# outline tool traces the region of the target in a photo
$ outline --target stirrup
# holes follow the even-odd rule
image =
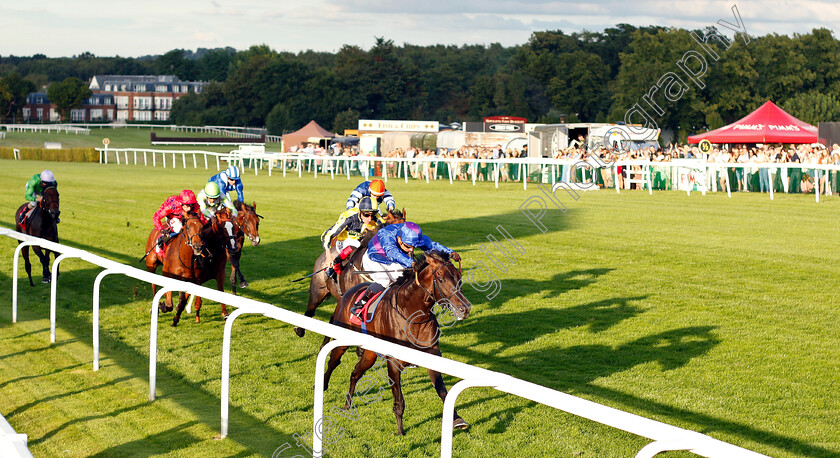
[[[362,312],[364,304],[364,299],[362,299],[359,301],[351,307],[350,312],[353,315],[362,320]]]

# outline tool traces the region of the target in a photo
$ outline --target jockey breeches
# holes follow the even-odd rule
[[[336,248],[339,253],[345,248],[349,246],[356,248],[360,247],[360,242],[357,240],[352,238],[348,238],[343,240],[336,240]]]
[[[181,220],[177,218],[171,218],[167,220],[167,222],[170,227],[171,231],[173,234],[177,234],[181,232],[183,226]]]
[[[389,263],[387,264],[379,263],[370,259],[366,251],[362,259],[362,267],[364,270],[374,272],[369,274],[368,274],[374,282],[378,283],[386,288],[398,278],[402,273],[403,266],[398,263]]]

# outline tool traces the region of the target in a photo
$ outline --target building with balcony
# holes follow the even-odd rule
[[[70,110],[69,121],[81,123],[120,121],[124,122],[145,121],[168,121],[171,109],[175,100],[190,93],[201,93],[207,82],[183,82],[173,75],[96,75],[91,80],[89,87],[94,94],[85,100],[82,108]],[[55,106],[50,103],[45,92],[29,94],[22,114],[25,122],[59,122],[59,115]]]

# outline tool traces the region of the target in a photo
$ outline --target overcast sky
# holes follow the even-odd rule
[[[814,27],[824,27],[834,31],[840,23],[840,6],[832,1],[806,0],[735,1],[583,0],[575,1],[521,0],[424,0],[407,2],[390,0],[168,0],[127,1],[123,0],[0,0],[0,17],[3,21],[0,55],[28,56],[39,53],[52,57],[73,56],[87,51],[99,56],[134,57],[165,52],[177,48],[190,49],[232,46],[240,51],[256,44],[266,44],[275,50],[296,52],[308,49],[335,52],[345,43],[369,49],[377,36],[392,40],[397,44],[490,44],[496,42],[508,46],[525,43],[533,31],[562,30],[568,33],[584,30],[599,31],[619,23],[688,28],[700,28],[714,24],[721,19],[734,23],[731,7],[736,4],[749,35],[809,33]]]

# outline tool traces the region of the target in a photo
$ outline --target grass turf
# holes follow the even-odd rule
[[[828,197],[816,205],[812,196],[748,194],[700,194],[597,191],[583,194],[576,201],[557,191],[568,211],[546,210],[544,234],[518,210],[538,189],[511,184],[502,186],[391,181],[388,186],[407,213],[433,239],[463,252],[465,268],[481,263],[498,277],[499,292],[492,299],[468,285],[463,289],[474,305],[470,318],[446,329],[440,343],[444,356],[500,372],[704,434],[773,456],[840,456],[840,403],[836,400],[838,337],[836,229],[840,200]],[[0,309],[0,411],[19,432],[26,433],[35,456],[115,456],[159,454],[171,456],[263,456],[311,431],[313,369],[321,336],[296,337],[288,324],[245,316],[235,326],[231,371],[231,431],[228,439],[218,441],[222,321],[217,303],[205,303],[201,325],[187,317],[178,328],[170,328],[172,314],[160,316],[158,400],[148,403],[148,309],[152,294],[148,285],[118,276],[106,277],[102,291],[102,370],[91,372],[91,286],[98,269],[79,260],[64,260],[59,284],[57,344],[49,345],[48,286],[29,287],[21,272],[19,322],[12,326],[9,306]],[[61,242],[139,267],[152,214],[165,197],[187,187],[197,190],[214,171],[89,164],[0,161],[3,168],[2,225],[10,227],[27,178],[47,166],[55,171],[62,197]],[[241,265],[252,286],[240,294],[303,313],[307,285],[289,281],[307,272],[319,251],[319,233],[333,222],[358,179],[266,176],[244,176],[246,196],[265,217],[260,229],[261,246],[245,248]],[[459,396],[458,411],[473,427],[454,437],[455,456],[631,456],[649,441],[487,388],[474,388]],[[408,369],[403,377],[406,437],[396,437],[389,389],[378,402],[357,403],[358,420],[330,411],[342,405],[355,355],[348,351],[332,379],[325,407],[343,430],[341,438],[326,447],[331,456],[426,456],[439,454],[441,405],[423,369]],[[0,303],[9,304],[12,240],[0,238]],[[493,233],[515,258],[515,262],[495,250],[498,266],[481,251]],[[525,252],[515,251],[496,231],[501,224]],[[326,322],[335,304],[330,300],[315,316]],[[292,456],[303,451],[295,447],[277,456]],[[444,376],[450,388],[457,379]]]

